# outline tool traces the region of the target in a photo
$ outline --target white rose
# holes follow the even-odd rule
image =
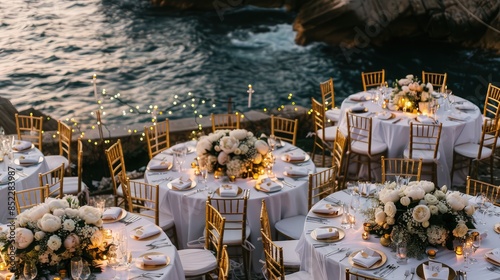
[[[375,222],[380,225],[384,224],[386,217],[386,213],[381,208],[377,208],[375,211]]]
[[[80,240],[78,236],[76,234],[72,233],[73,234],[68,235],[65,240],[64,243],[64,247],[70,252],[74,252],[76,249],[80,244]]]
[[[218,154],[217,162],[221,165],[226,165],[229,160],[229,155],[224,152],[220,152],[219,156]]]
[[[101,211],[97,208],[86,205],[82,206],[79,210],[79,214],[80,218],[84,220],[86,224],[93,224],[99,226],[99,224],[102,224],[101,214],[102,215]]]
[[[236,138],[228,136],[225,136],[221,138],[219,142],[220,143],[220,147],[222,151],[228,154],[233,153],[239,145],[239,141]]]
[[[32,208],[31,209],[29,213],[30,221],[32,218],[32,221],[36,221],[42,218],[44,214],[50,213],[50,209],[48,205],[44,203],[36,206]]]
[[[393,217],[386,217],[386,223],[389,225],[394,225],[395,223],[395,218]]]
[[[229,134],[230,137],[234,137],[235,139],[240,140],[240,141],[245,139],[248,135],[247,131],[243,129],[237,129],[230,131]]]
[[[237,148],[234,152],[235,155],[241,155],[242,154],[241,149]]]
[[[59,209],[55,209],[53,212],[53,215],[56,216],[61,217],[65,215],[65,209],[57,208]],[[70,208],[65,208],[68,209],[72,209]]]
[[[244,145],[240,145],[239,149],[240,149],[242,154],[246,154],[249,150],[249,147],[248,146],[243,144]]]
[[[406,75],[406,79],[411,80],[415,79],[414,78],[414,75],[410,74],[408,75]]]
[[[435,205],[429,205],[429,209],[431,213],[431,215],[437,215],[439,212],[439,208]]]
[[[403,85],[405,86],[402,86],[401,90],[404,92],[409,92],[409,86],[407,85]]]
[[[27,248],[33,241],[34,240],[34,236],[32,231],[28,229],[24,228],[16,228],[15,231],[15,242],[16,248],[21,249]]]
[[[421,101],[423,102],[425,102],[430,98],[430,94],[429,93],[424,91],[424,92],[421,93]]]
[[[78,216],[79,214],[79,210],[77,209],[68,208],[66,209],[65,210],[65,214],[70,218],[74,218]]]
[[[215,145],[217,146],[214,146],[214,150],[217,152],[220,152],[221,150],[220,146],[219,145]]]
[[[394,203],[395,202],[388,201],[384,206],[384,211],[387,215],[387,216],[391,217],[395,217],[395,215],[397,211],[397,209]]]
[[[475,207],[471,206],[472,205],[467,205],[464,209],[466,214],[469,216],[472,216],[475,212]]]
[[[69,208],[69,204],[66,200],[62,199],[50,198],[51,197],[47,198],[46,203],[49,207],[51,211],[54,211],[56,209],[61,209]],[[48,203],[47,201],[48,199]]]
[[[404,206],[406,207],[407,206],[411,203],[411,199],[405,196],[404,196],[400,198],[400,203]]]
[[[447,187],[448,186],[444,185],[441,187],[441,191],[445,193],[447,192]]]
[[[440,190],[436,190],[434,193],[434,197],[435,195],[438,200],[444,199],[446,195],[445,194],[444,192]]]
[[[261,140],[257,140],[254,145],[257,151],[262,155],[263,155],[267,154],[269,150],[269,146],[268,145],[265,141]]]
[[[212,147],[212,142],[209,141],[208,137],[204,136],[198,142],[196,146],[196,152],[198,156],[202,156],[206,154],[208,150],[209,151],[210,151]]]
[[[74,221],[70,219],[66,219],[63,223],[63,228],[66,230],[71,232],[72,231],[75,229],[75,223]]]
[[[256,164],[260,164],[262,162],[263,158],[261,154],[257,153],[252,160],[253,163]]]
[[[466,222],[460,221],[457,225],[455,229],[453,229],[453,235],[460,238],[465,236],[469,230],[465,223]]]
[[[467,204],[466,201],[463,200],[460,193],[458,192],[452,192],[447,194],[446,199],[447,202],[450,206],[452,210],[457,211],[463,210]]]
[[[60,229],[61,227],[61,218],[53,215],[51,214],[45,214],[38,222],[38,227],[42,230],[46,232],[54,232]]]
[[[386,204],[388,202],[395,202],[399,200],[400,198],[399,194],[399,190],[383,189],[379,194],[379,199],[382,203]]]
[[[420,223],[421,223],[428,220],[430,217],[430,212],[429,208],[425,205],[417,205],[413,210],[412,216],[414,220]]]
[[[42,231],[39,231],[35,232],[34,236],[37,241],[39,241],[44,238],[46,234],[44,234],[46,233]]]
[[[433,195],[429,193],[428,193],[426,194],[425,194],[424,198],[427,203],[427,204],[432,205],[434,205],[438,203],[438,199]]]
[[[442,202],[438,202],[437,206],[439,210],[439,212],[443,214],[447,212],[448,212],[448,207]]]
[[[431,83],[427,83],[426,86],[429,93],[430,93],[434,92],[433,85]]]
[[[60,237],[56,235],[51,235],[53,236],[50,236],[47,242],[47,245],[51,250],[56,251],[61,247],[62,243],[62,242]]]
[[[408,188],[405,191],[405,195],[412,199],[414,201],[423,199],[425,195],[425,191],[421,188],[417,186],[412,186],[414,187]]]
[[[430,181],[422,180],[423,181],[419,181],[418,184],[425,192],[426,193],[428,193],[434,191],[435,187],[434,183]]]

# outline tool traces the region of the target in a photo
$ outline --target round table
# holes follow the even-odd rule
[[[345,238],[338,242],[332,244],[336,245],[316,248],[314,245],[320,243],[311,237],[311,231],[319,227],[328,225],[341,228],[341,217],[329,218],[325,218],[326,224],[320,224],[306,219],[304,230],[296,250],[299,254],[301,258],[301,269],[310,272],[312,279],[323,280],[321,279],[341,280],[345,280],[345,268],[351,268],[349,258],[342,259],[347,251],[353,252],[368,247],[383,252],[387,257],[387,262],[383,265],[396,264],[395,253],[388,247],[383,247],[377,238],[372,234],[368,240],[363,240],[361,236],[364,231],[362,224],[365,218],[360,214],[356,214],[356,226],[352,229],[345,229]],[[491,250],[498,247],[499,236],[494,230],[493,226],[498,220],[500,213],[500,207],[495,207],[493,212],[496,215],[486,216],[486,225],[476,225],[476,231],[483,233],[487,233],[488,236],[482,241],[481,246],[472,256],[477,259],[476,263],[472,264],[472,269],[466,272],[471,279],[498,279],[500,271],[499,267],[498,273],[487,270],[486,268],[493,265],[486,261],[484,255]],[[438,252],[434,261],[440,262],[452,267],[455,271],[463,269],[463,256],[457,256],[454,251],[441,247]],[[404,279],[406,270],[411,271],[411,268],[415,268],[423,262],[428,260],[427,258],[420,260],[409,258],[407,264],[397,264],[399,267],[387,276],[384,275],[383,279]],[[350,195],[345,191],[340,191],[329,196],[336,200],[348,203],[350,200]],[[373,277],[376,270],[366,270],[356,269],[359,272]],[[346,248],[346,251],[326,256],[326,255],[337,248]],[[362,205],[369,205],[368,198],[360,198]],[[316,204],[318,206],[331,202],[323,200]],[[308,216],[319,216],[310,211]],[[419,279],[417,275],[412,279]]]
[[[169,213],[174,217],[180,249],[187,248],[187,242],[203,237],[203,230],[205,226],[205,204],[208,194],[204,184],[199,181],[201,177],[195,175],[191,164],[195,159],[197,153],[193,152],[187,155],[182,174],[174,170],[160,172],[148,170],[145,175],[146,182],[160,185],[160,211]],[[286,183],[280,191],[269,193],[256,190],[255,187],[257,180],[237,178],[234,183],[243,189],[249,189],[250,193],[247,208],[247,219],[251,232],[249,240],[256,248],[252,253],[252,264],[255,271],[259,271],[261,266],[258,260],[263,258],[263,252],[260,238],[260,212],[262,199],[266,199],[271,225],[284,218],[299,215],[305,215],[307,211],[307,194],[308,184],[307,177],[295,178],[290,178],[283,175],[286,167],[294,165],[281,159],[281,155],[293,150],[298,152],[302,150],[288,143],[273,152],[277,158],[274,167],[274,171],[277,177],[282,177]],[[169,189],[168,184],[171,180],[181,177],[188,178],[198,183],[195,188],[185,191],[177,191]],[[215,191],[223,183],[228,183],[227,177],[215,180],[213,174],[209,174],[207,181],[208,187]],[[157,155],[154,160],[172,161],[172,157],[167,150]],[[301,167],[315,173],[315,164],[309,159]],[[196,143],[190,142],[186,144],[194,147]],[[265,176],[261,175],[258,181]]]
[[[368,110],[358,115],[372,118],[372,140],[386,143],[388,147],[387,153],[387,157],[394,158],[399,158],[403,157],[403,152],[408,145],[410,136],[409,131],[411,122],[417,122],[416,118],[416,114],[384,109],[379,105],[370,101],[358,101],[360,95],[370,95],[366,92],[360,92],[352,95],[344,100],[341,107],[341,112],[339,126],[343,134],[347,136],[347,128],[346,111],[356,105],[363,104]],[[454,96],[454,102],[461,105],[472,104],[475,109],[460,111],[454,107],[447,111],[441,106],[436,113],[437,121],[443,125],[441,135],[439,148],[440,156],[438,160],[438,185],[444,185],[451,186],[450,174],[453,158],[453,150],[455,145],[472,142],[478,142],[481,136],[482,118],[481,112],[476,105],[460,97]],[[455,184],[461,184],[465,181],[466,173],[464,170],[457,170],[454,175],[454,180]],[[379,118],[377,113],[384,111],[391,112],[394,116],[387,120]],[[465,118],[462,120],[453,119],[448,117],[459,114]],[[380,174],[375,174],[377,179],[380,181]],[[326,110],[326,117],[331,113]],[[361,172],[368,172],[362,169]]]

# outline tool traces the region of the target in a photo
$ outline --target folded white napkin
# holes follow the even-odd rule
[[[165,265],[167,262],[167,257],[164,255],[147,255],[142,258],[143,260],[143,264],[146,265],[152,266]]]
[[[451,114],[450,113],[449,118],[458,120],[462,120],[462,121],[466,120],[469,116],[467,113],[461,112],[455,112]]]
[[[40,156],[36,155],[28,155],[24,156],[21,156],[17,159],[19,159],[19,164],[34,164],[39,162],[40,158]]]
[[[372,184],[362,184],[360,188],[359,189],[360,194],[364,196],[368,196],[376,192],[376,186]]]
[[[160,233],[160,229],[153,224],[147,224],[149,225],[143,226],[135,230],[133,234],[138,239],[143,239],[157,234]]]
[[[470,103],[465,103],[463,104],[457,104],[455,107],[460,110],[475,110],[476,106]]]
[[[423,264],[423,268],[424,278],[427,280],[447,280],[449,275],[449,269],[446,267],[439,267],[441,264],[437,263],[429,262],[429,265]],[[437,269],[432,270],[432,266],[438,267]]]
[[[316,237],[319,239],[324,239],[337,238],[339,237],[339,233],[337,229],[333,228],[328,228],[328,227],[326,228],[318,228],[314,231],[316,231]]]
[[[295,161],[304,161],[305,159],[305,153],[303,152],[297,152],[295,153],[291,152],[283,155],[282,158],[283,160],[288,162]]]
[[[357,253],[352,259],[355,264],[368,268],[372,266],[381,259],[381,258],[380,254],[373,250],[368,248],[365,248]]]
[[[0,183],[2,183],[3,184],[8,182],[8,178],[9,176],[8,172],[3,172],[1,173],[0,174]]]
[[[154,160],[154,159],[150,161],[149,165],[149,169],[152,170],[163,170],[168,169],[172,166],[172,162],[166,161]]]
[[[416,120],[421,123],[426,124],[433,124],[435,121],[431,118],[427,116],[423,115],[418,115],[420,116],[417,116]]]
[[[13,149],[19,151],[27,149],[32,147],[32,143],[28,141],[26,141],[18,140],[14,142]]]
[[[219,195],[222,197],[234,197],[237,195],[238,191],[238,186],[229,184],[223,184],[219,189]]]
[[[191,186],[192,182],[190,179],[186,180],[181,180],[181,178],[180,178],[173,180],[171,183],[172,187],[178,190],[183,190],[188,188]]]
[[[315,213],[332,215],[336,215],[340,213],[341,209],[342,208],[338,206],[334,206],[330,204],[324,204],[320,206],[313,209],[312,211]]]
[[[390,118],[391,118],[392,114],[392,113],[386,111],[382,111],[382,112],[377,113],[377,118],[381,119],[386,120]]]
[[[122,211],[122,209],[118,207],[112,207],[110,208],[105,210],[103,214],[102,215],[102,219],[106,220],[109,219],[116,219],[121,215]]]
[[[274,181],[269,178],[266,178],[262,180],[261,179],[260,188],[266,191],[276,191],[281,189],[281,185]]]
[[[364,104],[358,104],[356,105],[355,105],[351,107],[350,108],[351,111],[353,112],[357,112],[364,111],[365,109],[365,108]]]
[[[371,94],[366,92],[362,92],[360,93],[354,94],[349,97],[350,100],[357,101],[363,101],[370,100],[371,98]]]
[[[487,253],[487,257],[496,262],[500,263],[500,248],[496,248],[491,251]]]
[[[296,167],[287,167],[285,171],[287,176],[307,176],[308,174],[308,170],[304,168]]]

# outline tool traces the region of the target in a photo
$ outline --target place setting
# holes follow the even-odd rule
[[[330,226],[325,226],[323,227],[319,227],[311,231],[310,235],[312,239],[313,239],[319,242],[324,242],[328,243],[341,241],[345,236],[345,232],[341,229],[336,227]]]
[[[434,280],[453,280],[457,277],[457,272],[447,265],[443,263],[432,261],[427,261],[418,265],[416,269],[416,275],[423,279]]]
[[[147,241],[156,239],[161,233],[162,231],[160,228],[153,224],[148,224],[148,225],[136,227],[137,228],[132,229],[130,236],[135,240]],[[152,242],[151,246],[156,246]],[[150,247],[150,244],[146,245]]]
[[[283,185],[276,181],[268,177],[260,180],[256,183],[255,188],[258,192],[259,191],[267,193],[271,193],[280,191],[283,189]],[[283,182],[285,181],[280,181]]]
[[[328,203],[324,204],[318,205],[315,205],[311,210],[313,213],[321,217],[331,218],[340,217],[343,213],[343,208],[339,205],[332,204]]]
[[[43,162],[44,159],[43,156],[37,155],[23,155],[14,159],[14,164],[24,167],[28,167],[39,164],[39,163]]]
[[[135,264],[138,269],[149,271],[162,269],[170,264],[170,257],[160,252],[149,252],[139,256],[136,260]]]
[[[181,177],[173,180],[168,183],[167,186],[170,190],[179,191],[185,191],[190,190],[196,187],[197,184],[195,180],[187,179]]]
[[[112,223],[117,222],[123,219],[127,216],[127,212],[126,210],[119,207],[110,207],[105,210],[102,214],[102,219],[103,223]]]
[[[369,270],[377,269],[381,267],[385,264],[387,260],[387,256],[382,251],[370,248],[365,248],[352,252],[349,256],[349,263],[354,267],[358,269]]]

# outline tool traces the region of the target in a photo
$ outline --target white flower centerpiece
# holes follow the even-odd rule
[[[373,232],[379,235],[395,233],[399,234],[407,245],[408,256],[420,258],[428,245],[439,246],[445,246],[449,249],[453,249],[453,239],[466,237],[468,230],[474,228],[472,216],[475,210],[474,205],[469,205],[467,197],[457,191],[447,191],[446,185],[439,189],[435,187],[433,183],[428,181],[411,182],[398,188],[395,183],[386,184],[379,193],[378,204],[374,211],[369,211],[365,213],[374,224]]]
[[[434,92],[432,84],[429,83],[425,84],[420,82],[416,76],[412,75],[407,75],[406,77],[395,81],[393,84],[393,89],[392,96],[393,104],[397,105],[400,110],[408,111],[412,112],[419,109],[419,102],[428,102],[432,101]]]
[[[219,130],[206,136],[202,136],[197,143],[196,150],[199,160],[207,161],[208,172],[213,172],[219,168],[224,169],[228,176],[240,177],[242,173],[246,171],[251,164],[258,165],[263,164],[269,151],[269,147],[266,141],[256,138],[253,133],[243,129],[237,129],[235,130]]]
[[[105,241],[102,226],[101,211],[97,208],[89,206],[80,206],[77,197],[69,195],[61,199],[53,198],[47,198],[45,202],[23,212],[16,217],[15,224],[15,236],[13,245],[16,249],[16,262],[10,266],[16,271],[22,270],[25,262],[30,261],[36,263],[40,273],[45,270],[49,272],[58,271],[58,268],[66,268],[70,259],[75,256],[80,256],[90,264],[94,270],[97,269],[93,260],[102,260],[114,247]]]

